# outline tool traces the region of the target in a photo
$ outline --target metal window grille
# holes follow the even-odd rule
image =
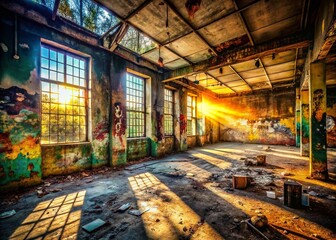
[[[196,98],[192,96],[187,96],[187,134],[190,135],[196,135]]]
[[[174,104],[173,91],[168,89],[164,89],[164,123],[165,135],[173,135],[173,120],[174,112],[173,114]]]
[[[127,73],[126,78],[126,100],[127,122],[127,135],[129,138],[140,137],[145,137],[145,79],[142,78],[129,73]]]
[[[41,139],[41,144],[51,144],[77,142],[82,142],[87,141],[87,102],[88,62],[85,58],[57,48],[42,43],[41,49],[40,62],[40,72],[42,92],[41,104],[42,104]]]

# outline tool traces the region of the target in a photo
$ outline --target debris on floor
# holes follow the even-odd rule
[[[151,209],[148,208],[143,211],[138,210],[134,210],[134,209],[129,211],[128,213],[135,216],[140,216]]]
[[[232,184],[234,189],[244,189],[248,186],[250,181],[248,176],[236,175],[235,174],[232,178]]]
[[[258,228],[262,228],[266,226],[267,226],[268,222],[268,221],[267,217],[263,214],[260,213],[256,215],[251,217],[251,222],[254,226]]]
[[[257,160],[257,164],[258,166],[262,166],[266,164],[266,155],[257,155],[256,160]]]
[[[114,212],[123,212],[130,208],[131,206],[131,204],[130,203],[126,203],[122,205]]]
[[[98,218],[98,219],[95,220],[81,227],[83,228],[83,229],[89,233],[90,233],[103,226],[106,222]]]
[[[332,230],[335,225],[332,220],[335,216],[335,210],[333,206],[336,194],[333,187],[320,188],[314,181],[303,178],[297,180],[301,173],[295,170],[302,166],[295,162],[291,165],[289,160],[279,161],[280,157],[270,154],[265,155],[268,163],[263,166],[247,166],[239,159],[247,156],[246,151],[232,159],[224,155],[214,159],[213,153],[208,159],[203,156],[193,160],[189,157],[192,150],[173,160],[157,162],[150,167],[143,168],[144,163],[135,164],[132,171],[128,170],[108,168],[99,168],[64,176],[57,176],[46,179],[43,183],[29,190],[33,202],[25,212],[20,210],[26,207],[26,201],[22,194],[16,193],[5,199],[0,201],[0,213],[13,209],[18,211],[15,217],[1,220],[0,232],[6,231],[5,238],[9,238],[15,229],[5,230],[14,220],[22,223],[39,204],[54,199],[66,198],[66,204],[76,194],[81,191],[85,192],[84,202],[76,201],[77,207],[71,211],[81,209],[81,222],[86,224],[96,219],[106,220],[104,225],[90,232],[81,227],[78,232],[78,239],[148,239],[147,231],[156,233],[170,221],[177,225],[180,229],[180,239],[191,239],[201,225],[208,224],[217,231],[225,239],[316,239],[312,234],[317,234],[324,239],[335,239]],[[284,183],[288,179],[281,176],[281,172],[296,173],[292,179],[302,184],[302,196],[300,204],[306,207],[293,210],[284,206]],[[268,226],[260,229],[252,224],[251,217],[261,214],[268,218]],[[237,180],[239,176],[243,176],[242,188],[233,189],[233,179]],[[257,161],[257,155],[263,155],[260,148],[258,152],[248,151],[248,158]],[[199,223],[195,222],[191,223],[190,213],[196,213],[200,218]],[[40,194],[51,193],[44,198],[38,199],[37,190]],[[300,164],[304,163],[309,167],[308,161],[302,160]],[[141,210],[133,209],[132,206],[140,206]],[[273,146],[273,152],[277,150],[278,146]],[[92,184],[86,184],[88,180],[92,180]],[[306,195],[308,203],[303,203]],[[141,215],[150,209],[150,213]],[[239,180],[236,185],[242,184]]]
[[[266,193],[267,197],[272,199],[276,199],[276,193],[273,191],[266,191]]]
[[[4,212],[0,214],[0,219],[8,218],[16,214],[16,211],[15,210],[11,210],[11,211]]]
[[[268,152],[272,151],[271,147],[269,146],[268,146],[263,150],[267,152]]]

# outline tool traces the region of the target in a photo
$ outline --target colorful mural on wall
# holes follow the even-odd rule
[[[225,141],[229,141],[249,143],[260,143],[264,144],[285,145],[296,145],[295,134],[295,120],[293,116],[292,118],[276,119],[277,118],[263,120],[245,119],[236,119],[235,122],[226,123],[222,129],[222,134],[221,139]]]
[[[326,121],[327,137],[327,141],[328,147],[331,147],[336,148],[336,88],[331,88],[327,89],[327,114]]]
[[[28,93],[25,89],[14,86],[6,89],[0,87],[0,186],[14,181],[18,181],[22,180],[28,182],[30,181],[37,182],[41,176],[41,171],[40,167],[41,161],[41,151],[39,143],[39,138],[40,132],[39,125],[40,123],[38,115],[39,109],[39,95],[36,93],[32,95]]]
[[[310,63],[311,75],[309,84],[310,88],[310,100],[311,105],[310,116],[310,131],[311,135],[310,144],[310,173],[312,178],[324,180],[328,178],[327,155],[327,147],[326,124],[326,115],[327,95],[325,81],[325,64],[321,62],[315,63]]]
[[[256,143],[280,145],[296,145],[295,107],[295,92],[278,92],[280,93],[269,94],[251,95],[222,99],[213,105],[213,99],[205,99],[202,108],[206,117],[211,121],[220,123],[220,141],[228,141],[250,143]],[[208,139],[210,142],[210,132]]]

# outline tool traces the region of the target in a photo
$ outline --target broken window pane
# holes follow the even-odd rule
[[[100,35],[104,33],[113,26],[119,22],[119,19],[109,12],[97,4],[90,0],[61,0],[60,5],[58,10],[58,14],[66,18],[91,31]]]
[[[129,27],[129,29],[120,43],[123,46],[131,50],[140,54],[142,54],[152,49],[156,48],[156,43],[152,41],[152,40],[140,33],[135,29],[131,27]]]

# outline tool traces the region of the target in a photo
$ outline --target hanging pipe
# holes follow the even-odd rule
[[[17,25],[17,14],[15,14],[15,36],[14,34],[15,40],[15,53],[13,57],[16,61],[17,60],[20,58],[18,54],[18,43],[17,30],[18,32]]]

